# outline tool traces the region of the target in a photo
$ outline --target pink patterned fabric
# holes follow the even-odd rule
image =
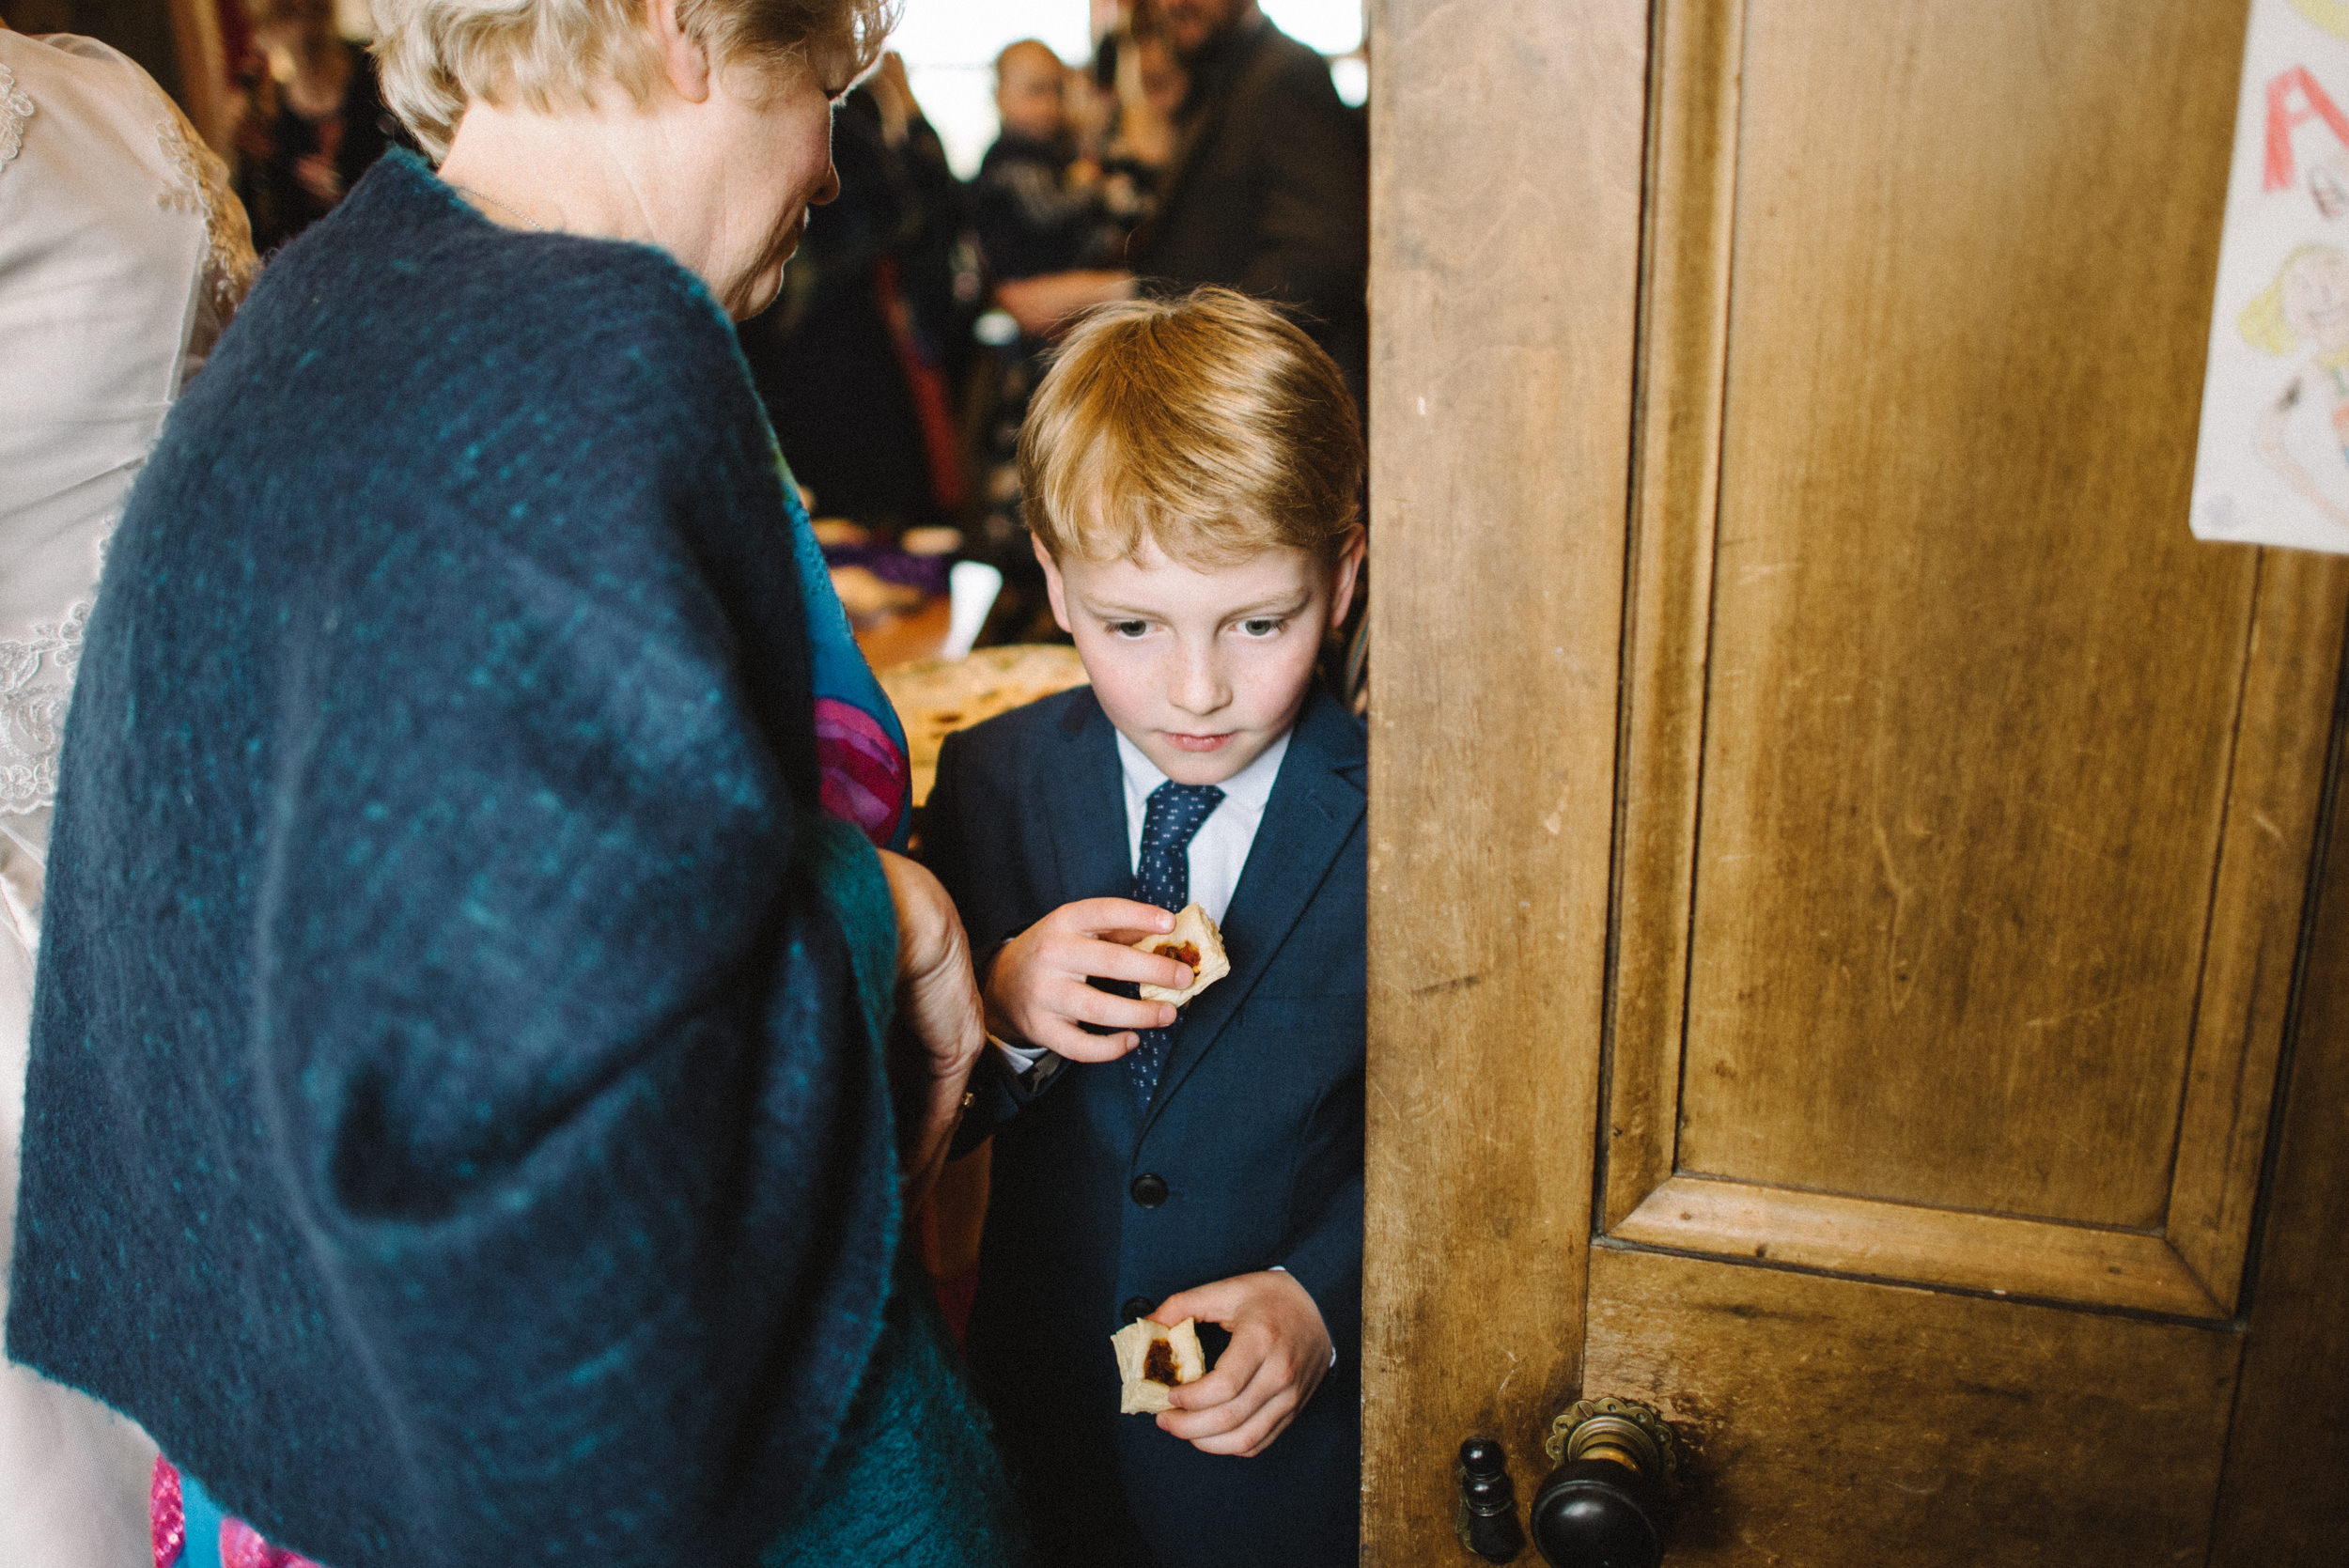
[[[272,1546],[241,1520],[231,1517],[224,1520],[221,1528],[220,1549],[224,1568],[318,1568],[310,1560],[295,1553]]]
[[[155,1568],[175,1568],[184,1554],[186,1533],[184,1503],[179,1471],[159,1454],[152,1472],[150,1485],[150,1534]],[[243,1521],[229,1516],[220,1526],[219,1549],[224,1568],[319,1568],[311,1560],[271,1545]]]
[[[150,1533],[154,1568],[173,1568],[182,1555],[185,1538],[184,1515],[179,1477],[176,1467],[159,1454],[152,1468],[150,1483]]]
[[[814,704],[818,760],[821,771],[820,802],[825,814],[854,825],[878,846],[888,846],[895,834],[909,793],[910,769],[905,756],[874,716],[852,705],[833,698],[817,698]]]

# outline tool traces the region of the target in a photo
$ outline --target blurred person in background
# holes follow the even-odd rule
[[[82,644],[47,869],[7,1343],[13,1357],[138,1419],[157,1439],[157,1568],[307,1560],[335,1568],[518,1568],[582,1562],[1010,1568],[1021,1556],[1003,1471],[909,1241],[985,1039],[962,929],[937,881],[901,856],[910,779],[894,717],[857,650],[738,352],[733,325],[770,302],[811,208],[832,196],[832,104],[879,48],[887,0],[375,0],[386,96],[439,165],[396,148],[266,272],[167,422],[126,505]]]
[[[1128,258],[1138,275],[1179,287],[1217,283],[1283,304],[1339,364],[1360,408],[1365,401],[1367,365],[1368,154],[1365,119],[1337,97],[1326,60],[1273,25],[1253,0],[1148,0],[1190,82],[1177,122],[1181,144],[1155,218],[1135,236]]]
[[[1070,100],[1090,91],[1091,82],[1070,70],[1050,47],[1033,39],[1014,42],[999,54],[995,67],[1001,135],[986,153],[971,194],[972,229],[996,298],[1016,319],[1019,314],[1008,302],[1118,266],[1127,230],[1108,210],[1101,163],[1081,147]],[[1004,572],[1007,587],[1000,620],[1034,624],[1044,616],[1043,578],[1027,543],[1017,465],[1018,436],[1050,342],[1042,333],[1022,331],[1016,339],[996,345],[979,395],[985,411],[979,465],[984,475],[985,505],[973,552]]]
[[[1084,309],[1145,289],[1178,291],[1206,283],[1224,286],[1280,304],[1337,361],[1360,407],[1365,401],[1367,367],[1368,153],[1366,119],[1337,98],[1326,59],[1275,27],[1253,0],[1146,0],[1136,8],[1135,34],[1161,36],[1189,79],[1175,122],[1176,145],[1154,216],[1133,233],[1124,271],[1065,274],[998,297],[1025,331],[1047,334]]]
[[[336,26],[334,0],[265,0],[255,37],[259,59],[247,63],[247,95],[237,131],[238,190],[251,217],[256,245],[264,254],[273,252],[329,211],[395,140],[372,59],[365,49],[342,37]]]
[[[1070,93],[1079,86],[1059,56],[1039,40],[1029,39],[1010,44],[996,57],[996,101],[1002,131],[986,154],[972,188],[972,218],[988,272],[1000,282],[1068,270],[1105,259],[1099,163],[1081,155],[1068,110]]]
[[[1117,109],[1113,132],[1104,160],[1112,210],[1137,223],[1155,213],[1160,181],[1176,150],[1175,117],[1189,90],[1189,79],[1160,26],[1151,23],[1149,8],[1143,7],[1125,29],[1103,42]],[[1131,196],[1120,195],[1115,185],[1121,175],[1133,185]]]
[[[1158,185],[1174,147],[1171,114],[1183,93],[1183,75],[1160,32],[1148,26],[1145,12],[1140,32],[1125,26],[1102,39],[1093,72],[1070,71],[1049,47],[1032,39],[1012,44],[998,56],[996,101],[1003,132],[989,149],[972,189],[973,226],[999,306],[1020,329],[1015,339],[995,345],[988,380],[979,390],[983,504],[974,552],[1005,573],[1006,588],[996,621],[1024,639],[1055,635],[1023,517],[1016,448],[1030,396],[1044,368],[1054,329],[1066,318],[1059,301],[1122,298],[1132,287],[1122,263],[1128,238],[1155,207]]]
[[[107,44],[68,35],[29,38],[0,23],[0,1313],[7,1308],[34,969],[42,926],[60,746],[106,538],[171,405],[202,365],[252,281],[257,263],[223,166],[144,70]],[[14,1364],[0,1364],[0,1563],[37,1568],[142,1568],[150,1561],[148,1507],[154,1447],[138,1426],[81,1393]],[[101,1332],[113,1321],[106,1302],[86,1303]],[[125,784],[99,780],[101,795]]]
[[[847,518],[882,534],[956,520],[970,492],[950,389],[962,376],[970,310],[957,298],[955,252],[964,227],[963,192],[907,83],[903,62],[894,54],[841,101],[832,134],[840,194],[810,225],[771,308],[739,327],[740,341],[783,451],[821,513]]]

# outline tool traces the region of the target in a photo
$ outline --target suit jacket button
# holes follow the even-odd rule
[[[1134,1203],[1146,1209],[1156,1208],[1164,1203],[1169,1195],[1168,1184],[1159,1174],[1146,1172],[1136,1177],[1129,1187],[1129,1193]]]
[[[1158,1303],[1147,1297],[1137,1296],[1127,1299],[1121,1306],[1121,1320],[1126,1323],[1146,1318],[1156,1310]]]

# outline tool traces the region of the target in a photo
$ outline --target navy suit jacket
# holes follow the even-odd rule
[[[961,1144],[993,1134],[992,1191],[969,1344],[974,1368],[1017,1460],[1047,1560],[1194,1565],[1353,1563],[1357,1560],[1364,1048],[1365,740],[1360,725],[1318,688],[1300,715],[1222,927],[1233,971],[1185,1009],[1154,1102],[1141,1108],[1126,1063],[1067,1063],[1034,1094],[1025,1093],[993,1052],[978,1078]],[[924,826],[925,857],[953,894],[981,962],[1038,918],[1073,900],[1131,894],[1132,872],[1115,733],[1089,688],[1078,688],[990,721],[946,741]],[[1337,1363],[1296,1422],[1254,1459],[1206,1456],[1142,1417],[1121,1417],[1111,1334],[1182,1289],[1277,1265],[1288,1269],[1315,1298],[1337,1349]],[[1164,1200],[1146,1207],[1132,1195],[1144,1173],[1164,1181]]]

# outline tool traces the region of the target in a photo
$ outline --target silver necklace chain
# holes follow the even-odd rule
[[[526,225],[529,228],[542,233],[549,232],[544,226],[509,205],[483,192],[469,186],[458,184],[451,187],[459,193],[475,200],[496,208]]]

